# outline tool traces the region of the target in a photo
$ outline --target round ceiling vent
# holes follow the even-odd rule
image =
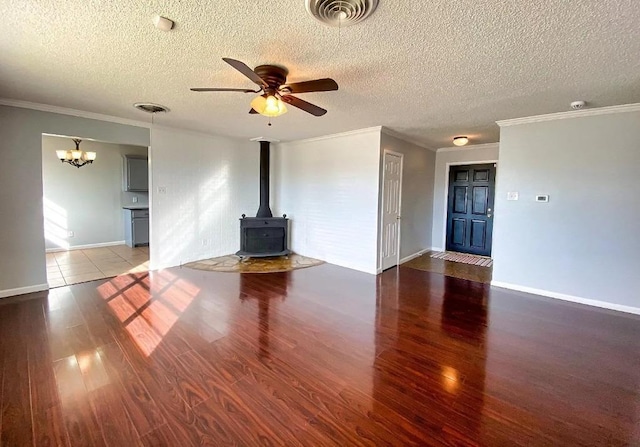
[[[145,103],[139,102],[141,103],[135,103],[134,106],[137,109],[145,112],[154,114],[155,113],[163,112],[167,112],[170,110],[166,107],[158,104],[149,103]]]
[[[330,26],[341,27],[353,25],[362,21],[374,12],[378,4],[378,0],[306,0],[306,9],[316,19]]]

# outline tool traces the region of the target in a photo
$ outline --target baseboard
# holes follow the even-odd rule
[[[434,251],[435,249],[431,247],[431,248],[424,249],[417,252],[411,255],[405,257],[399,260],[399,265],[403,264],[422,255],[431,251]],[[376,273],[377,274],[379,274],[383,272],[383,268],[377,268]]]
[[[0,298],[12,297],[13,296],[20,295],[47,290],[50,288],[47,283],[42,284],[5,290],[0,290]]]
[[[405,263],[422,255],[432,250],[431,248],[427,248],[419,251],[411,255],[405,257],[399,260],[399,264],[401,264]]]
[[[126,241],[122,240],[123,241],[115,241],[102,243],[72,246],[66,249],[64,248],[50,248],[46,249],[46,252],[49,253],[61,252],[79,250],[97,248],[115,246],[120,245],[124,245]]]
[[[565,294],[534,288],[508,283],[497,281],[491,281],[491,286],[503,288],[538,295],[566,301],[592,306],[611,310],[640,315],[640,308],[601,301]]]
[[[444,248],[440,247],[432,247],[431,250],[437,252],[445,252],[446,250]]]

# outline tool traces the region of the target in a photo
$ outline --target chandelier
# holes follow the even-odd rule
[[[60,161],[64,163],[69,163],[69,164],[78,168],[91,163],[96,159],[96,152],[88,152],[82,151],[79,147],[82,140],[78,139],[72,139],[76,145],[76,149],[64,150],[56,150],[56,154]]]

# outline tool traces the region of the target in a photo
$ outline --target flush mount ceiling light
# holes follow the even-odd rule
[[[93,163],[97,156],[96,152],[86,152],[80,149],[79,146],[82,140],[78,139],[72,139],[76,146],[76,149],[64,150],[56,150],[56,155],[63,163],[67,163],[78,168]]]
[[[378,4],[378,0],[306,0],[305,5],[308,13],[321,22],[330,26],[339,27],[354,25],[364,20],[376,10]]]
[[[462,146],[466,145],[469,141],[468,137],[466,136],[458,136],[453,138],[453,144],[457,146]]]

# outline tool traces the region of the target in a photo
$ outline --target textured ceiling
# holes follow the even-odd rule
[[[381,0],[377,11],[366,22],[340,30],[322,25],[306,13],[304,0],[103,1],[99,0],[5,0],[0,3],[0,97],[29,101],[148,121],[150,116],[134,109],[132,103],[144,100],[169,106],[171,113],[156,117],[156,122],[175,127],[246,138],[260,136],[290,140],[382,125],[431,147],[450,146],[453,135],[468,134],[474,144],[498,141],[497,120],[568,110],[570,100],[585,99],[592,107],[640,102],[640,8],[637,0],[429,0]],[[290,82],[332,76],[341,87],[337,92],[304,94],[299,96],[330,111],[319,119],[293,108],[267,127],[267,117],[247,115],[252,95],[239,93],[192,93],[188,87],[253,87],[252,83],[222,61],[222,57],[237,58],[252,67],[270,62],[288,67]],[[167,34],[154,28],[150,20],[157,13],[175,20],[175,29]]]

